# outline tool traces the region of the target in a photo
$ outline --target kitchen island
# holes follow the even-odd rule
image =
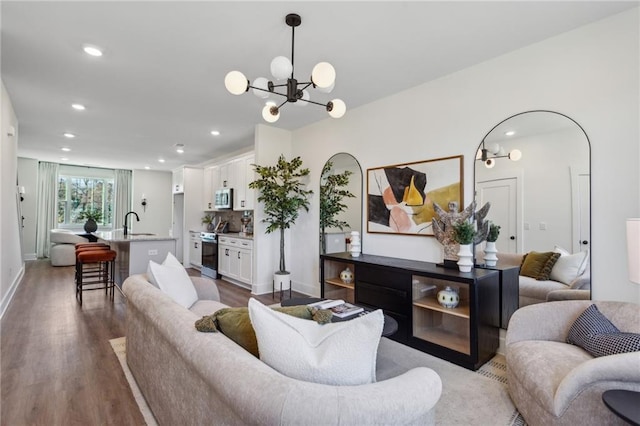
[[[122,284],[127,277],[134,274],[146,273],[149,261],[152,260],[158,263],[162,263],[169,252],[175,255],[176,249],[176,238],[168,236],[164,236],[153,234],[130,233],[126,236],[122,229],[106,232],[96,232],[92,233],[97,237],[99,242],[103,242],[110,245],[111,249],[117,252],[115,263],[115,274],[114,279],[117,286],[121,289]]]

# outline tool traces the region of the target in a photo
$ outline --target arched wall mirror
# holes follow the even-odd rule
[[[347,251],[347,239],[351,231],[361,232],[362,216],[362,201],[363,181],[362,170],[357,160],[351,155],[347,153],[340,153],[333,155],[325,164],[320,179],[320,254],[343,252]]]
[[[590,143],[588,137],[580,125],[572,119],[562,114],[550,111],[529,111],[512,116],[498,124],[484,137],[479,146],[475,163],[475,188],[478,207],[489,201],[492,205],[486,219],[502,227],[496,246],[499,253],[527,253],[531,251],[545,252],[552,251],[557,245],[572,253],[588,250],[590,246]]]

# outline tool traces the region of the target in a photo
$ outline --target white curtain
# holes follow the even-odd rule
[[[58,172],[59,164],[47,162],[39,162],[38,177],[37,205],[36,214],[36,253],[38,258],[49,257],[50,245],[50,240],[49,236],[50,230],[56,228],[57,224],[57,202]]]
[[[124,218],[127,212],[129,212],[131,208],[132,188],[132,174],[131,170],[125,170],[117,169],[115,172],[114,199],[113,229],[117,229],[122,228],[124,224]]]

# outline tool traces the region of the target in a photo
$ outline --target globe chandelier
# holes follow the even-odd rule
[[[310,100],[309,87],[328,94],[334,89],[336,75],[334,67],[327,62],[319,62],[312,70],[310,81],[300,82],[294,77],[294,52],[295,28],[301,24],[301,17],[297,14],[286,14],[285,23],[292,29],[291,48],[291,60],[284,56],[279,56],[273,59],[270,65],[271,72],[276,82],[260,77],[256,78],[252,84],[241,71],[230,71],[225,78],[225,86],[229,92],[235,95],[241,95],[253,88],[253,94],[260,98],[265,99],[271,95],[275,95],[287,98],[279,105],[272,101],[268,101],[262,111],[262,115],[265,121],[272,123],[276,122],[280,116],[280,109],[287,103],[292,103],[303,106],[309,103],[325,107],[329,115],[334,118],[340,118],[346,113],[346,105],[341,99],[333,99],[325,104]],[[285,88],[286,93],[275,91],[280,88]]]

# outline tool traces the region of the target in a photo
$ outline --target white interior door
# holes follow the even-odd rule
[[[590,229],[590,177],[589,173],[583,172],[577,172],[571,169],[572,185],[572,219],[573,223],[572,232],[572,252],[588,250],[591,244]]]
[[[501,226],[500,235],[496,243],[497,252],[510,253],[517,253],[520,246],[519,242],[517,214],[517,177],[507,178],[478,182],[476,186],[477,190],[478,204],[478,208],[482,207],[486,202],[490,202],[491,206],[486,219],[491,221],[497,225]]]

